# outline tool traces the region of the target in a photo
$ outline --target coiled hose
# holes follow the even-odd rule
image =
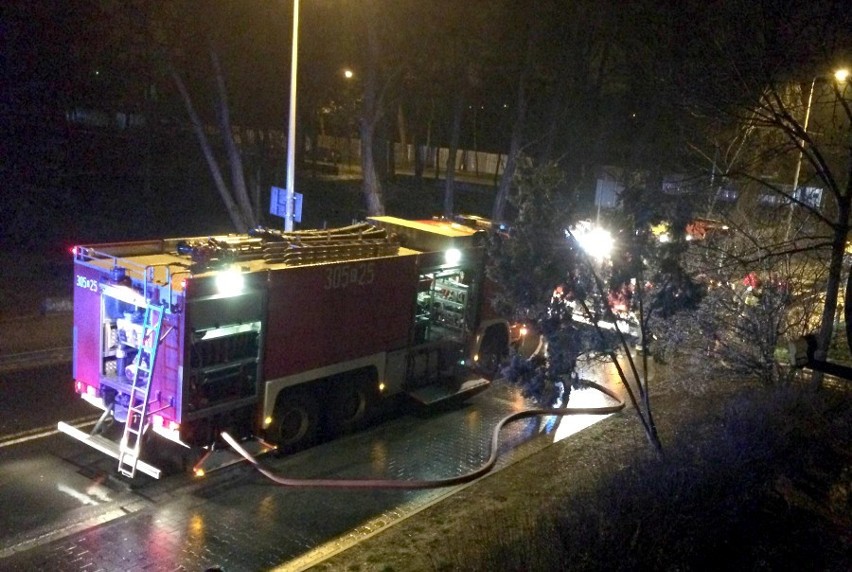
[[[550,415],[563,416],[577,414],[595,414],[606,415],[621,411],[626,403],[611,390],[593,382],[586,381],[585,384],[607,395],[619,403],[609,406],[591,407],[540,408],[523,410],[503,417],[496,425],[492,434],[489,457],[480,467],[462,475],[442,479],[426,480],[368,479],[310,479],[290,478],[279,476],[263,466],[231,436],[226,432],[220,433],[224,440],[238,453],[253,465],[256,470],[276,484],[289,487],[334,488],[346,488],[405,489],[409,490],[438,488],[458,485],[470,482],[490,472],[495,465],[498,457],[499,434],[502,428],[511,422],[528,417]]]

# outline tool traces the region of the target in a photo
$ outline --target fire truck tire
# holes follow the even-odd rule
[[[328,407],[325,414],[324,425],[327,432],[331,435],[338,435],[348,433],[359,428],[366,419],[375,402],[375,397],[370,389],[371,384],[365,377],[360,376],[356,378],[337,383],[332,391],[328,392],[329,398]]]
[[[268,430],[267,437],[278,446],[279,453],[284,454],[294,453],[314,445],[318,439],[320,418],[319,409],[316,399],[308,391],[284,391],[279,396],[273,416],[273,421]]]

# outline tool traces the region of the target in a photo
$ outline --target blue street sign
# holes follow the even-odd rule
[[[281,217],[286,217],[286,190],[278,187],[271,187],[270,214]]]
[[[295,222],[301,222],[302,218],[303,195],[300,193],[293,193],[294,202],[293,209],[293,217]]]
[[[286,217],[286,203],[287,193],[286,189],[275,187],[271,187],[270,214],[284,218]],[[303,197],[302,193],[293,193],[293,218],[295,222],[301,222],[302,217]]]

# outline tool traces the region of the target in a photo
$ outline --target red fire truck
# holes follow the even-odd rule
[[[212,451],[221,431],[286,453],[312,446],[320,437],[347,432],[365,425],[388,397],[406,395],[425,406],[449,398],[463,398],[486,388],[495,363],[508,352],[509,325],[491,312],[484,278],[484,231],[447,221],[413,221],[390,217],[376,217],[344,228],[288,232],[258,230],[246,234],[76,246],[74,250],[75,268],[73,375],[76,393],[103,412],[91,435],[62,422],[58,429],[118,460],[118,472],[132,478],[137,470],[158,479],[161,471],[145,459],[161,437],[194,450]],[[121,438],[107,439],[101,428],[118,420]]]

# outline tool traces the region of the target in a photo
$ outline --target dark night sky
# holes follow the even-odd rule
[[[569,93],[568,112],[587,121],[589,110],[631,117],[655,98],[677,99],[687,86],[698,87],[724,77],[733,66],[754,73],[748,66],[795,71],[816,65],[849,47],[849,10],[839,1],[810,2],[805,12],[793,12],[789,2],[633,2],[629,4],[548,0],[536,2],[473,2],[465,9],[448,0],[424,4],[407,0],[354,3],[335,0],[301,2],[300,95],[304,109],[317,107],[341,92],[340,69],[346,65],[362,71],[366,63],[366,26],[375,26],[384,49],[379,64],[390,100],[405,100],[412,109],[426,96],[436,101],[439,111],[445,112],[461,82],[471,103],[493,110],[515,104],[517,80],[523,68],[530,69],[531,115],[546,116],[555,89]],[[164,98],[175,92],[164,70],[169,61],[203,94],[211,75],[207,47],[212,45],[224,63],[234,117],[247,124],[281,125],[285,120],[288,95],[291,3],[285,1],[239,0],[155,2],[146,0],[7,2],[3,10],[2,45],[4,92],[17,104],[79,105],[142,108],[146,84],[155,84]],[[606,97],[605,106],[594,105],[600,96]],[[485,120],[506,121],[505,115]],[[536,48],[525,53],[528,42]]]
[[[447,145],[455,96],[462,93],[467,111],[462,120],[461,145],[505,153],[516,115],[520,82],[524,84],[525,109],[524,152],[560,157],[568,173],[581,173],[598,164],[650,163],[675,167],[684,160],[685,140],[702,127],[696,111],[740,103],[752,96],[742,85],[758,86],[770,79],[812,77],[817,70],[850,61],[851,12],[846,2],[823,0],[806,3],[734,0],[723,2],[638,0],[630,3],[556,0],[525,2],[502,0],[416,2],[412,0],[311,0],[301,2],[299,100],[301,129],[317,129],[316,114],[319,108],[356,102],[370,61],[366,31],[375,31],[380,50],[374,64],[384,109],[381,135],[395,139],[398,106],[404,109],[408,136]],[[140,113],[146,110],[145,94],[157,93],[147,104],[157,124],[186,122],[186,113],[168,74],[170,64],[186,79],[200,112],[212,120],[212,71],[207,49],[215,49],[224,66],[233,123],[248,126],[284,130],[289,93],[291,5],[288,1],[238,0],[156,2],[152,0],[56,0],[4,2],[0,22],[0,49],[4,195],[15,200],[34,193],[66,198],[60,212],[87,204],[78,191],[86,184],[69,176],[65,169],[100,155],[100,162],[121,166],[95,143],[81,149],[62,122],[67,110],[79,108]],[[345,66],[356,71],[356,80],[346,85],[340,73]],[[19,215],[13,225],[4,220],[4,235],[23,224]],[[163,153],[179,153],[163,144]]]

